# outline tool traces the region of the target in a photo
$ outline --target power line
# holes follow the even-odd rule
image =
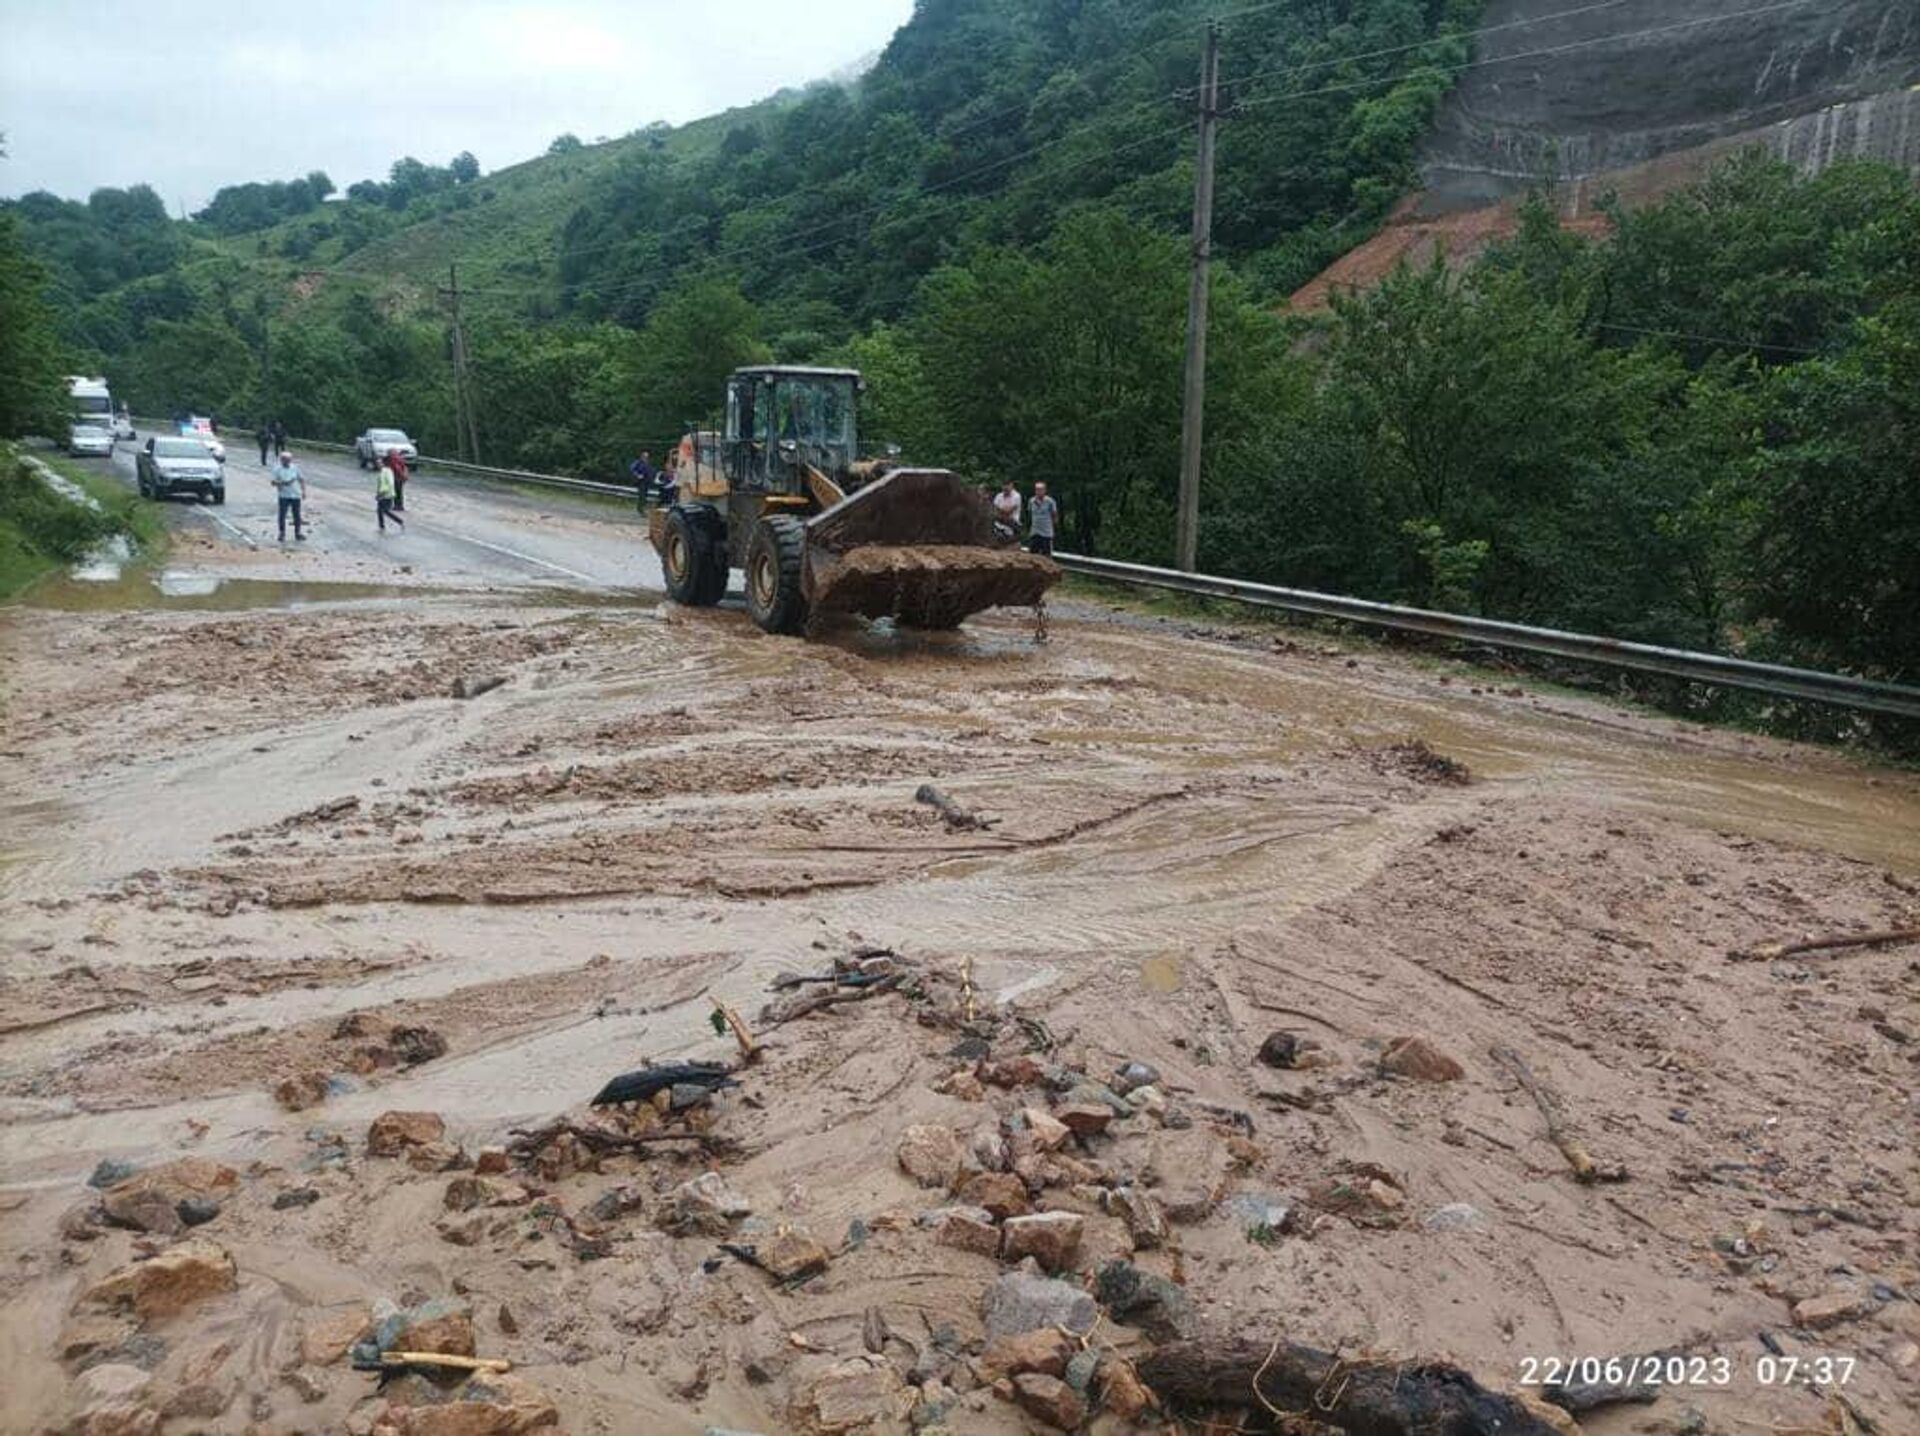
[[[1597,329],[1741,349],[1787,353],[1813,357],[1821,356],[1829,351],[1803,346],[1789,345],[1636,326],[1612,322],[1593,321],[1592,327]]]
[[[1414,73],[1456,74],[1493,65],[1560,55],[1614,43],[1648,38],[1706,25],[1804,7],[1816,0],[1780,0],[1773,4],[1634,31],[1593,37],[1556,46],[1443,66],[1427,66]],[[1332,85],[1303,91],[1290,91],[1238,102],[1236,108],[1242,110],[1284,101],[1350,92],[1406,78],[1403,74]]]
[[[1569,10],[1506,22],[1496,25],[1432,36],[1420,41],[1303,64],[1258,71],[1222,82],[1221,88],[1228,89],[1260,79],[1286,74],[1297,74],[1375,59],[1385,58],[1460,40],[1476,40],[1490,35],[1571,18],[1590,13],[1616,8],[1629,0],[1598,0],[1593,3]]]

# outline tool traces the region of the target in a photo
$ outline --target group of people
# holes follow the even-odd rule
[[[277,420],[270,426],[263,425],[260,432],[271,437],[275,451],[275,461],[268,471],[269,480],[276,492],[278,542],[285,543],[288,524],[291,519],[296,541],[306,540],[303,506],[307,491],[305,478],[285,444],[285,427]],[[384,534],[389,520],[404,530],[404,489],[408,476],[405,458],[397,451],[388,451],[375,470],[376,515],[379,531]],[[266,444],[263,440],[262,463],[267,463]]]
[[[1057,501],[1051,497],[1044,481],[1035,482],[1032,498],[1024,502],[1028,529],[1026,546],[1030,552],[1049,556],[1053,553],[1059,510]],[[1019,535],[1024,500],[1010,478],[994,496],[992,501],[996,523],[1011,535]]]

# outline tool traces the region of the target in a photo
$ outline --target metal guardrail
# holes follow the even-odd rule
[[[1569,659],[1795,699],[1920,719],[1920,688],[1905,685],[1461,615],[1070,554],[1056,554],[1057,561],[1068,572],[1116,582],[1156,588],[1498,647],[1551,655]]]
[[[421,453],[415,460],[416,467],[427,466],[436,471],[628,498],[634,498],[635,490],[631,485],[611,484],[554,475],[486,466]],[[300,449],[349,454],[355,453],[355,445],[289,435],[288,443]],[[222,440],[244,445],[253,442],[252,430],[245,433],[222,434]],[[150,429],[169,428],[169,421],[135,417],[134,424]]]

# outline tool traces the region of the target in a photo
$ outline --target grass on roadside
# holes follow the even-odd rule
[[[16,445],[0,445],[0,602],[13,598],[43,576],[83,559],[92,549],[115,534],[125,534],[139,551],[154,553],[164,545],[165,531],[158,517],[115,479],[48,453],[33,455],[95,499],[99,508],[76,503],[55,492],[33,472],[26,453]]]

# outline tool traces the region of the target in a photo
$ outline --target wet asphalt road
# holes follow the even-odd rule
[[[360,470],[350,455],[294,450],[309,487],[305,511],[310,537],[299,548],[346,561],[341,567],[363,568],[366,563],[405,565],[416,579],[462,584],[550,585],[601,590],[658,590],[663,585],[657,559],[646,540],[644,521],[633,505],[560,491],[528,491],[484,480],[435,474],[430,464],[408,481],[406,527],[381,534],[376,523],[373,474]],[[225,505],[211,506],[181,498],[162,501],[170,525],[202,527],[235,544],[263,551],[278,549],[275,494],[250,440],[228,446]],[[131,489],[135,484],[135,443],[121,442],[112,459],[112,469]],[[290,531],[285,546],[296,547]]]

